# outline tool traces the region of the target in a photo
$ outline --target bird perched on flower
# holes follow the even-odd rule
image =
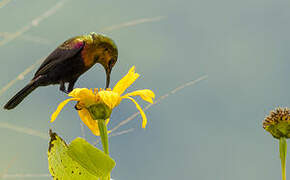
[[[141,107],[132,97],[137,96],[141,97],[144,100],[152,104],[155,97],[155,95],[153,91],[149,89],[138,90],[124,94],[125,90],[130,86],[136,81],[139,76],[139,74],[135,72],[135,66],[133,66],[123,78],[119,80],[112,90],[110,89],[103,90],[101,89],[98,91],[97,89],[93,90],[85,88],[76,88],[71,92],[67,95],[72,97],[72,98],[64,100],[58,107],[51,117],[51,122],[54,122],[62,109],[63,109],[65,105],[71,101],[76,101],[78,102],[75,107],[78,111],[79,115],[81,119],[97,137],[100,135],[98,124],[98,119],[106,119],[106,124],[110,123],[109,122],[109,118],[111,114],[112,110],[120,104],[122,100],[127,99],[131,100],[135,104],[141,115],[143,120],[142,123],[142,128],[145,128],[147,123],[147,118],[144,112]]]
[[[10,99],[4,107],[4,109],[12,109],[16,107],[22,100],[34,90],[38,87],[50,85],[55,84],[60,84],[60,90],[66,93],[68,93],[72,91],[75,83],[79,77],[94,65],[94,64],[99,63],[103,66],[106,72],[106,88],[109,87],[111,71],[117,60],[118,56],[118,52],[117,47],[114,41],[108,37],[103,35],[94,33],[91,33],[87,35],[77,36],[69,39],[63,43],[57,48],[45,59],[36,72],[32,80],[21,90],[13,97]],[[68,83],[68,87],[66,91],[65,83]]]

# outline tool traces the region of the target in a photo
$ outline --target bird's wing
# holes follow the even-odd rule
[[[58,63],[62,61],[68,60],[75,56],[76,55],[82,50],[85,45],[85,42],[79,38],[75,38],[77,37],[73,38],[72,38],[66,41],[53,51],[43,62],[40,66],[38,70],[36,71],[35,76],[36,77],[39,75],[44,74],[53,66]]]

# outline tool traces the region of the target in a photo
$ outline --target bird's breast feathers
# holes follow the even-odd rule
[[[68,49],[66,50],[73,49],[78,49],[82,47],[83,47],[82,52],[81,50],[81,55],[85,66],[89,68],[90,67],[95,64],[94,63],[95,55],[96,55],[93,50],[93,46],[92,45],[93,41],[90,36],[78,36],[80,37],[75,37],[68,40],[63,43],[59,48],[62,49]]]
[[[97,52],[93,45],[89,44],[85,44],[85,46],[82,51],[82,58],[85,66],[89,68],[90,67],[94,65],[95,64],[95,60],[97,53]]]

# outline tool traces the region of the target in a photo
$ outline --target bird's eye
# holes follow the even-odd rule
[[[105,48],[105,51],[108,51],[108,48]]]

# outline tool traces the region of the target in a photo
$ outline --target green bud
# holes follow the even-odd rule
[[[111,114],[112,110],[113,109],[110,109],[107,105],[103,103],[98,103],[100,104],[95,104],[89,107],[88,109],[92,118],[95,120],[103,119],[104,120],[109,118]]]

